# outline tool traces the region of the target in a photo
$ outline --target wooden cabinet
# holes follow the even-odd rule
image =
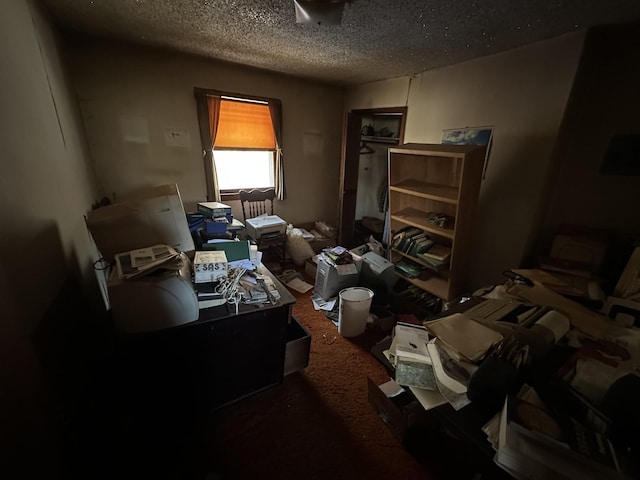
[[[434,243],[451,249],[447,268],[438,269],[417,257],[401,251],[396,248],[390,249],[393,262],[408,261],[417,264],[422,271],[418,276],[411,278],[404,276],[409,282],[447,302],[464,293],[466,288],[466,271],[469,259],[473,252],[473,224],[483,169],[486,147],[458,145],[430,144],[410,144],[389,148],[388,157],[389,182],[390,233],[386,243],[392,245],[393,236],[403,228],[414,227],[423,231]],[[429,218],[436,214],[448,220],[440,226]]]

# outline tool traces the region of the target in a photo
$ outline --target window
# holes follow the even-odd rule
[[[214,150],[213,154],[218,180],[218,185],[221,193],[236,192],[241,189],[257,188],[261,189],[274,187],[274,151],[247,150]]]
[[[220,101],[217,133],[214,142],[213,155],[218,181],[218,187],[222,193],[234,193],[241,189],[262,188],[274,188],[274,155],[276,147],[275,137],[268,102],[226,96],[222,95]]]
[[[248,96],[200,89],[195,88],[195,93],[197,102],[206,178],[207,179],[208,200],[233,199],[240,189],[264,188],[274,188],[279,199],[285,199],[281,141],[281,108],[279,100],[252,97]]]

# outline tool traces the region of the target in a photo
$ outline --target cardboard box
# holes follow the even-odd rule
[[[570,226],[562,226],[560,232],[554,236],[549,256],[555,259],[564,260],[587,265],[592,272],[596,272],[600,269],[607,247],[607,237],[605,233],[594,229],[590,229],[586,227]]]
[[[308,239],[307,241],[313,250],[316,254],[321,252],[324,248],[335,247],[337,244],[335,236],[330,236],[326,235],[319,231],[315,229],[315,224],[312,222],[308,223],[303,223],[299,225],[296,225],[296,227],[304,229],[308,231],[314,235],[314,239]]]
[[[307,274],[310,278],[315,280],[317,272],[317,255],[314,255],[316,256],[310,258],[305,261],[304,269],[306,276]]]
[[[253,218],[246,220],[245,225],[247,235],[252,239],[257,240],[265,237],[269,237],[286,234],[287,222],[276,215],[267,215]]]
[[[129,200],[99,208],[88,213],[86,223],[100,252],[107,261],[112,261],[116,254],[160,244],[168,245],[179,251],[187,253],[195,251],[195,247],[177,185],[173,184],[160,186],[146,189]]]
[[[357,286],[359,281],[360,273],[362,266],[362,259],[358,257],[352,264],[334,266],[330,261],[325,258],[323,254],[318,254],[317,268],[314,291],[325,300],[327,300],[337,295],[339,291],[345,288]]]
[[[221,281],[227,277],[227,258],[224,251],[196,251],[193,262],[194,266],[194,279],[195,283],[205,283]]]
[[[211,218],[228,217],[226,216],[232,215],[232,211],[231,207],[225,204],[218,202],[201,202],[197,204],[197,211]]]

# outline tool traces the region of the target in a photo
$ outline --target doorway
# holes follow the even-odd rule
[[[341,165],[338,243],[345,248],[352,248],[366,242],[371,234],[381,242],[387,207],[387,180],[388,162],[387,151],[389,147],[404,143],[404,135],[407,107],[391,107],[387,108],[354,110],[347,113],[343,135],[343,147]]]

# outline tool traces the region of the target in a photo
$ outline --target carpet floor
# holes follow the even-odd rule
[[[325,312],[314,309],[309,293],[303,294],[292,292],[298,301],[293,308],[294,316],[311,334],[310,363],[305,369],[285,377],[283,384],[233,404],[215,413],[204,435],[202,456],[207,459],[210,479],[230,480],[264,478],[285,480],[292,479],[402,479],[473,478],[471,473],[452,469],[451,456],[446,449],[447,438],[435,439],[430,451],[420,452],[419,458],[408,452],[383,421],[368,400],[367,376],[379,385],[389,380],[389,374],[370,352],[371,347],[389,333],[376,328],[370,328],[361,336],[350,338],[341,337],[335,325],[326,317]]]

